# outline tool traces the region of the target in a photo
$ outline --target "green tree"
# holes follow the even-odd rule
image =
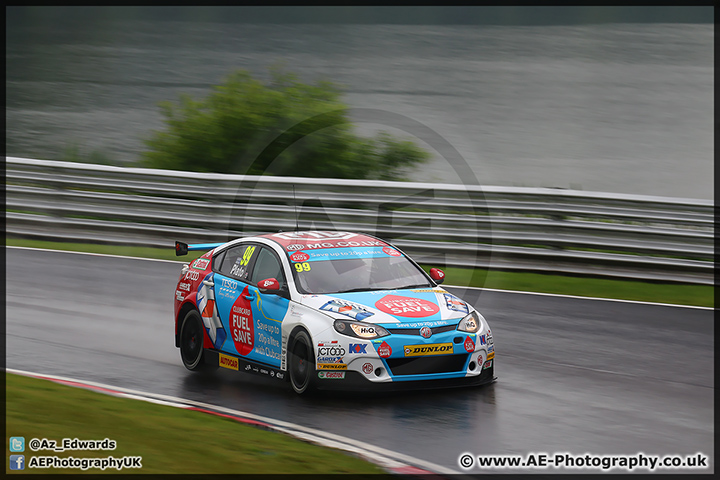
[[[153,168],[210,172],[338,178],[401,179],[406,170],[430,158],[429,154],[410,141],[395,138],[383,131],[371,139],[356,136],[348,119],[348,107],[340,99],[340,90],[332,82],[320,81],[313,85],[302,83],[292,74],[274,68],[269,84],[264,84],[245,71],[233,72],[204,99],[195,99],[183,93],[177,103],[167,101],[159,103],[166,128],[155,132],[145,142],[149,150],[142,154],[141,165]]]

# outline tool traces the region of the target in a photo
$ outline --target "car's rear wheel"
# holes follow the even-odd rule
[[[315,361],[311,338],[305,331],[299,331],[293,338],[289,352],[289,362],[290,380],[292,387],[296,393],[301,394],[314,390]]]
[[[209,369],[209,367],[204,361],[204,351],[203,347],[204,333],[204,329],[201,316],[196,310],[191,310],[186,315],[182,323],[180,333],[180,348],[181,356],[184,366],[189,370],[196,371]]]

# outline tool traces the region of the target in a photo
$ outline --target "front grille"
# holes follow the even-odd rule
[[[393,375],[409,375],[456,372],[463,371],[468,357],[467,353],[457,355],[444,355],[408,358],[390,358],[386,359],[388,367]]]
[[[400,328],[394,329],[391,327],[385,327],[390,333],[394,334],[415,335],[420,336],[420,328]],[[431,328],[432,334],[455,330],[457,325],[447,325],[443,326]]]

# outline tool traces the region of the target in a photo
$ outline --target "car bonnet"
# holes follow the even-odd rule
[[[431,323],[437,325],[449,324],[451,319],[456,321],[465,316],[472,309],[465,302],[440,287],[429,288],[390,290],[314,295],[302,295],[302,303],[319,311],[338,319],[346,318],[364,322],[381,324],[398,323]]]

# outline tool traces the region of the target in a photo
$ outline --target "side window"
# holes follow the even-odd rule
[[[284,276],[280,262],[276,255],[270,249],[262,247],[255,262],[251,279],[252,285],[257,285],[259,281],[269,278],[275,278],[278,282],[282,290],[285,284]]]
[[[258,255],[260,247],[255,245],[249,245],[245,244],[230,248],[227,250],[219,268],[220,273],[240,280],[249,284],[249,278],[253,263]]]
[[[219,272],[220,271],[220,267],[224,258],[226,251],[222,251],[222,252],[214,256],[213,259],[212,267],[213,271]]]

